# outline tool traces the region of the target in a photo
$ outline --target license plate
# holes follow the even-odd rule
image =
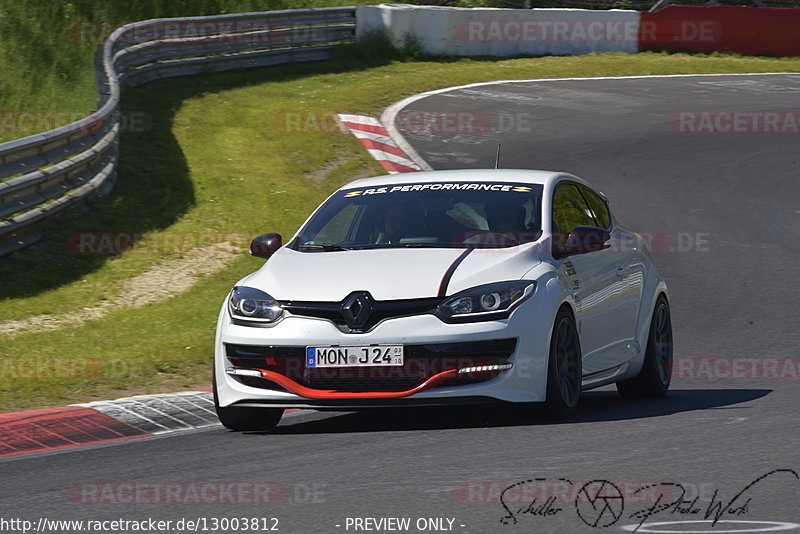
[[[374,346],[341,346],[307,347],[306,354],[306,368],[312,368],[390,366],[402,366],[404,362],[403,345],[376,345]]]

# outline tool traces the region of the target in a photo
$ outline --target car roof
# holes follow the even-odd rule
[[[340,189],[346,189],[387,185],[392,184],[407,184],[425,182],[448,182],[459,181],[528,183],[543,185],[553,180],[564,177],[575,178],[571,175],[560,172],[537,170],[511,169],[459,169],[455,170],[445,170],[392,174],[356,180],[344,185]]]

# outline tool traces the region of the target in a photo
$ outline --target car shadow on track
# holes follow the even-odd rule
[[[506,404],[465,407],[393,408],[374,409],[356,412],[310,412],[294,424],[291,419],[286,419],[276,428],[264,434],[310,434],[451,429],[514,426],[560,425],[649,418],[699,410],[718,409],[735,409],[746,410],[750,406],[737,406],[769,395],[771,389],[679,389],[670,391],[665,397],[652,399],[623,399],[614,391],[594,391],[585,393],[578,413],[568,420],[550,421],[540,406],[532,405],[519,406]]]

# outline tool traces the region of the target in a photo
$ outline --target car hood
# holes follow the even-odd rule
[[[265,291],[278,300],[321,301],[338,302],[354,291],[368,291],[375,300],[393,300],[436,297],[444,287],[444,295],[450,295],[467,288],[491,282],[518,279],[539,262],[536,246],[526,245],[504,249],[415,249],[409,248],[322,252],[300,252],[283,247],[259,270],[242,280],[240,284]]]

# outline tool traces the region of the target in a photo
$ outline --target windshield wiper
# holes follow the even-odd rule
[[[421,242],[417,243],[399,243],[392,246],[407,248],[453,248],[455,244],[449,243],[430,243]]]
[[[321,251],[325,252],[336,251],[366,250],[371,249],[396,248],[464,248],[458,244],[446,243],[426,243],[396,243],[374,244],[356,245],[347,247],[331,243],[316,243],[298,244],[297,250]]]
[[[350,248],[341,246],[336,244],[330,243],[316,244],[318,243],[309,243],[307,244],[302,244],[298,245],[298,250],[317,250],[326,252],[335,251],[342,251],[353,250]]]
[[[460,248],[459,245],[450,243],[385,243],[381,244],[376,244],[360,245],[352,247],[352,250],[381,249],[384,248]]]

